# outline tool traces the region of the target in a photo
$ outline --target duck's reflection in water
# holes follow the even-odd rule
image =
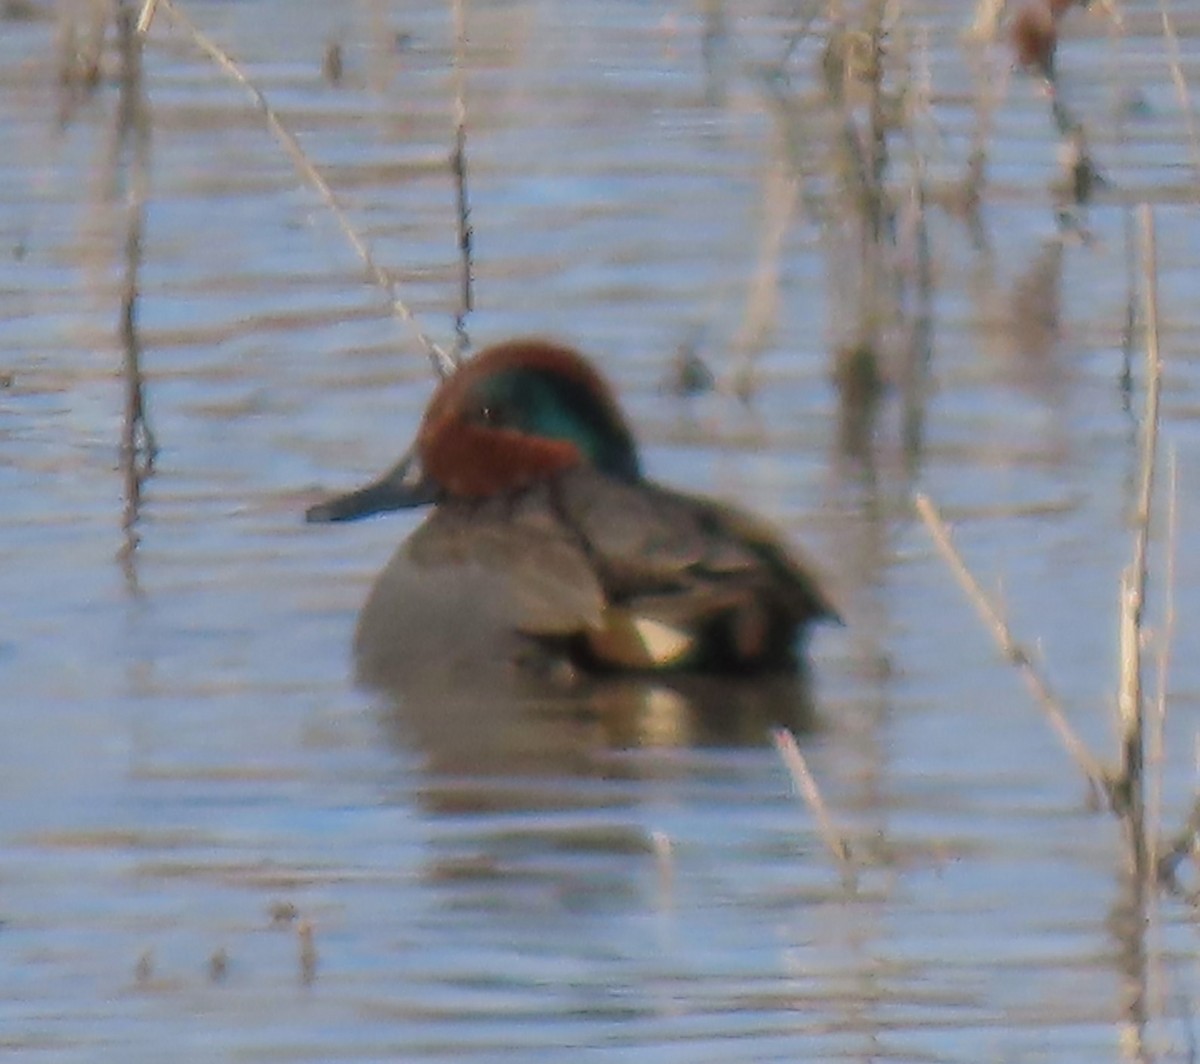
[[[399,607],[406,597],[420,592],[411,584],[417,576],[400,551],[379,575],[360,614],[354,645],[357,681],[385,697],[385,725],[396,744],[421,756],[429,782],[503,780],[534,785],[545,801],[545,784],[602,779],[621,774],[611,752],[637,748],[766,745],[771,727],[784,726],[801,733],[814,726],[810,686],[803,670],[752,677],[683,673],[654,675],[622,674],[582,675],[538,663],[520,637],[493,615],[493,597],[480,593],[479,583],[464,584],[464,602],[440,602],[438,616],[454,615],[458,628],[451,640],[435,625],[413,626],[410,612]],[[477,792],[483,808],[511,801],[484,789]],[[462,812],[462,794],[450,803]]]

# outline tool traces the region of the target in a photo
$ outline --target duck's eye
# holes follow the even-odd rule
[[[499,404],[487,403],[477,407],[471,420],[478,424],[497,428],[505,423],[504,411]]]
[[[493,388],[479,390],[468,403],[466,419],[477,426],[494,429],[511,429],[520,428],[523,422],[521,398],[509,394],[505,391]]]

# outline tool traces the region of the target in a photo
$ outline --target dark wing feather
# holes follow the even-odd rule
[[[583,468],[567,474],[558,483],[557,501],[566,522],[576,530],[601,577],[609,602],[637,615],[696,630],[722,624],[723,654],[739,661],[780,653],[798,627],[812,620],[838,616],[813,569],[785,547],[777,534],[761,521],[731,507],[650,484],[628,484]]]

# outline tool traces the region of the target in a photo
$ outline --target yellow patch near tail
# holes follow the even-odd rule
[[[598,660],[611,666],[629,669],[650,669],[670,667],[679,664],[694,648],[695,638],[693,633],[660,620],[623,611],[610,609],[604,614],[602,626],[587,633],[589,647]]]

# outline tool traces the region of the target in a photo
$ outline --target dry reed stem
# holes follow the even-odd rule
[[[1147,910],[1146,934],[1152,955],[1159,963],[1147,967],[1147,996],[1153,1016],[1165,1016],[1167,978],[1162,970],[1161,917],[1157,891],[1150,889],[1160,882],[1159,872],[1160,834],[1162,825],[1163,777],[1165,762],[1165,731],[1170,654],[1175,622],[1175,594],[1178,506],[1178,476],[1177,457],[1173,448],[1168,452],[1167,471],[1168,488],[1166,550],[1164,569],[1164,611],[1156,658],[1156,690],[1146,738],[1146,759],[1148,766],[1145,820],[1148,851],[1141,870],[1146,888]]]
[[[889,31],[885,20],[889,0],[872,0],[869,12],[869,37],[871,48],[869,69],[871,80],[869,101],[870,157],[871,175],[868,219],[871,224],[872,243],[877,246],[882,240],[889,210],[885,181],[889,167],[889,156],[887,138],[889,123],[884,92],[886,45]]]
[[[1118,590],[1118,624],[1119,672],[1117,698],[1117,708],[1120,743],[1120,774],[1116,782],[1125,797],[1124,805],[1131,805],[1134,790],[1140,792],[1142,780],[1142,752],[1141,633],[1133,566],[1121,572]]]
[[[1184,890],[1177,881],[1176,873],[1179,865],[1184,859],[1195,853],[1197,838],[1200,834],[1200,795],[1197,795],[1182,828],[1172,837],[1159,847],[1160,856],[1157,862],[1155,872],[1160,883],[1188,898],[1193,904],[1200,903],[1200,892]]]
[[[915,497],[915,506],[943,558],[992,634],[1006,660],[1017,668],[1068,753],[1086,778],[1094,792],[1111,800],[1111,781],[1109,772],[1091,753],[1067,720],[1061,701],[1022,645],[1017,641],[1007,623],[969,570],[953,542],[950,531],[931,500],[922,492]]]
[[[159,0],[146,0],[139,15],[136,29],[139,35],[145,35],[148,31],[153,20],[158,6]]]
[[[1182,67],[1181,53],[1178,38],[1165,0],[1159,0],[1162,31],[1172,78],[1182,111],[1185,119],[1194,167],[1200,177],[1200,137],[1198,137],[1195,113],[1186,79]]]
[[[831,3],[828,17],[830,22],[823,65],[824,86],[832,108],[838,115],[842,154],[833,161],[839,173],[839,185],[846,189],[862,213],[866,215],[870,176],[868,163],[861,144],[852,101],[847,90],[856,76],[856,69],[850,42],[855,39],[846,26],[840,8]]]
[[[297,927],[297,937],[299,949],[299,970],[300,980],[303,985],[310,985],[315,981],[318,963],[318,956],[315,940],[314,926],[310,920],[305,919],[300,921]],[[161,0],[165,3],[169,4],[169,0]]]
[[[1135,228],[1133,209],[1127,203],[1122,209],[1122,234],[1126,283],[1126,301],[1121,340],[1122,358],[1122,367],[1119,383],[1124,413],[1132,418],[1133,374],[1133,360],[1138,318],[1137,252],[1134,232]]]
[[[455,145],[451,161],[451,168],[455,179],[458,244],[460,255],[460,285],[459,306],[456,316],[456,359],[460,359],[470,345],[465,320],[474,307],[473,286],[473,233],[469,219],[470,213],[467,189],[466,125],[466,48],[467,44],[466,21],[463,0],[452,0],[455,43],[454,76],[455,104]]]
[[[820,836],[837,863],[844,883],[851,890],[855,890],[857,885],[857,872],[849,844],[833,822],[815,779],[812,775],[791,731],[785,728],[777,728],[772,731],[772,740],[786,767],[798,792],[814,816]]]
[[[132,10],[122,6],[117,14],[121,66],[120,95],[114,144],[114,161],[123,142],[133,141],[125,211],[124,271],[120,288],[119,334],[124,357],[125,400],[120,455],[123,482],[122,545],[118,553],[129,588],[136,593],[138,581],[133,559],[139,540],[137,525],[139,521],[143,481],[152,473],[158,449],[147,411],[138,322],[141,265],[144,252],[144,226],[149,174],[149,124],[144,93],[141,36],[136,33]]]
[[[862,318],[860,322],[859,345],[868,347],[877,360],[882,352],[882,335],[893,304],[895,273],[885,249],[894,243],[894,210],[886,184],[890,163],[887,137],[889,124],[884,97],[885,54],[888,31],[885,19],[888,0],[870,0],[867,13],[869,52],[867,72],[869,83],[866,146],[867,183],[862,191],[861,211],[868,227],[862,245]]]
[[[1152,723],[1147,744],[1147,759],[1153,770],[1148,779],[1147,815],[1151,844],[1155,844],[1161,829],[1163,797],[1163,770],[1165,763],[1165,725],[1167,713],[1167,693],[1171,651],[1176,621],[1175,588],[1178,539],[1178,473],[1177,456],[1173,448],[1168,453],[1167,471],[1168,487],[1166,549],[1164,571],[1164,606],[1156,665],[1156,685]],[[1150,853],[1152,867],[1157,865],[1157,853]]]
[[[889,282],[895,280],[887,259],[887,241],[894,238],[894,213],[886,185],[889,160],[887,139],[890,106],[884,93],[886,22],[885,0],[869,0],[861,14],[861,25],[847,27],[841,5],[830,4],[828,37],[822,60],[823,83],[835,120],[840,150],[833,155],[836,183],[848,206],[849,224],[856,226],[858,258],[853,308],[855,332],[845,346],[880,356],[881,337],[894,302]],[[859,119],[865,97],[866,119]]]
[[[932,355],[932,307],[933,285],[932,247],[928,223],[928,170],[923,131],[935,127],[932,111],[932,76],[930,62],[928,32],[919,31],[912,50],[909,79],[911,90],[910,118],[906,128],[911,155],[911,184],[909,193],[910,225],[903,228],[911,234],[911,252],[903,256],[912,266],[916,305],[911,311],[905,354],[900,377],[903,451],[911,467],[918,461],[924,432],[924,404]]]
[[[964,39],[978,43],[990,43],[996,39],[1000,19],[1004,9],[1006,0],[978,0],[970,26],[963,34]]]
[[[366,242],[355,229],[333,191],[261,91],[242,70],[235,60],[202,32],[173,0],[157,0],[157,6],[167,11],[174,22],[186,32],[196,46],[251,96],[266,120],[268,126],[282,146],[299,173],[317,192],[334,217],[372,279],[388,296],[393,314],[406,324],[429,359],[436,373],[443,378],[449,375],[456,366],[456,360],[424,333],[411,309],[400,297],[395,283],[384,269],[376,262]],[[156,0],[147,0],[138,25],[149,22],[147,11]]]
[[[794,219],[800,192],[800,179],[783,157],[769,161],[765,169],[761,199],[763,214],[757,259],[753,276],[750,280],[743,319],[731,345],[738,358],[738,366],[733,375],[735,391],[743,397],[749,397],[755,389],[754,363],[778,325],[780,298],[781,265],[786,237]]]
[[[966,165],[962,182],[963,203],[968,228],[978,250],[987,246],[987,238],[981,214],[981,208],[988,181],[989,147],[997,113],[1008,92],[1012,70],[1008,65],[997,70],[994,58],[982,50],[976,50],[971,57],[971,76],[975,89],[974,116]]]
[[[1140,204],[1137,211],[1140,242],[1146,336],[1146,396],[1142,427],[1142,447],[1132,560],[1122,579],[1121,650],[1121,682],[1118,694],[1118,709],[1121,732],[1121,756],[1120,793],[1127,799],[1132,828],[1137,835],[1144,830],[1143,814],[1144,708],[1142,673],[1142,654],[1150,530],[1155,476],[1161,387],[1156,240],[1153,212],[1147,204]],[[1145,853],[1135,854],[1139,860],[1145,859]]]
[[[928,198],[924,157],[918,151],[910,197],[914,218],[916,307],[911,311],[900,381],[902,404],[902,436],[903,452],[910,467],[914,470],[921,454],[924,437],[925,407],[932,358],[933,296],[932,251],[927,222]]]

